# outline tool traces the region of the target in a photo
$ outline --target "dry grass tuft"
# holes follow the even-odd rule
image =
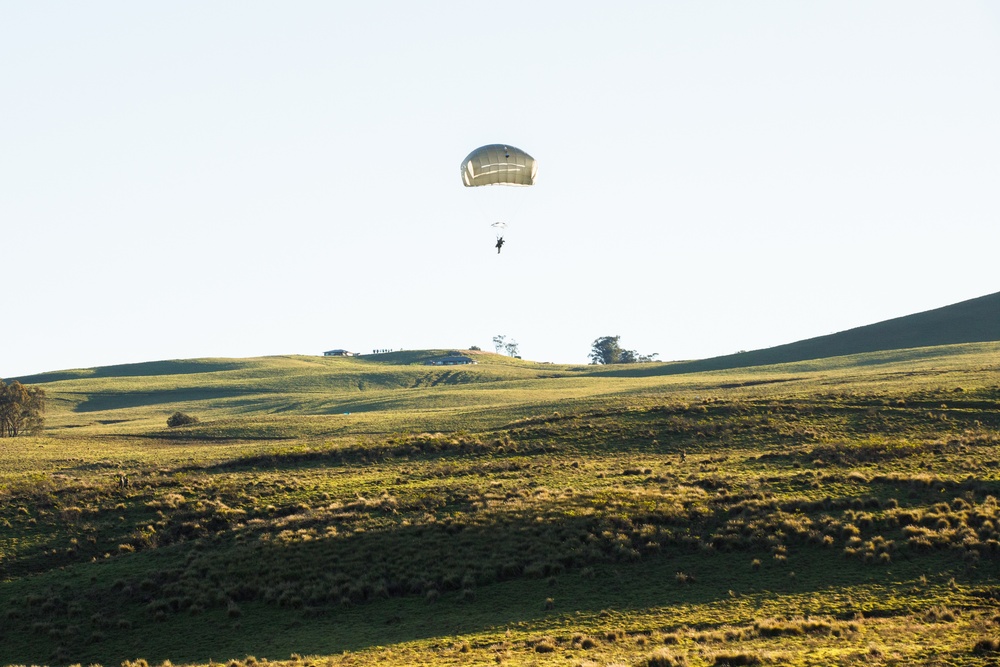
[[[674,654],[666,649],[659,649],[647,657],[644,663],[641,663],[646,667],[684,667],[688,664],[686,657]]]

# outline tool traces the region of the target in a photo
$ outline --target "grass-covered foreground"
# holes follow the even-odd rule
[[[0,441],[0,662],[27,664],[201,664],[482,665],[980,665],[1000,662],[1000,344],[979,344],[875,354],[736,371],[671,375],[669,365],[645,366],[629,377],[614,369],[554,366],[481,355],[479,366],[447,369],[422,366],[420,352],[356,360],[293,358],[175,362],[58,373],[24,380],[44,387],[51,399],[48,432]],[[165,418],[178,409],[200,418],[197,424],[168,430]]]

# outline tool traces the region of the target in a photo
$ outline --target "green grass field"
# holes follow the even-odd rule
[[[47,429],[41,434],[0,440],[0,662],[8,664],[118,664],[543,665],[659,667],[669,665],[982,665],[1000,662],[1000,343],[979,343],[874,353],[733,370],[681,374],[670,364],[606,367],[539,364],[480,352],[476,366],[434,367],[421,363],[443,351],[396,353],[357,358],[283,357],[173,361],[51,373],[21,379],[48,393]],[[193,425],[168,429],[166,418],[177,410],[199,418]]]

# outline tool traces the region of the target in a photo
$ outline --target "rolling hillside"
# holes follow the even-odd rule
[[[53,372],[22,378],[22,382],[43,387],[49,397],[48,430],[96,427],[103,431],[134,432],[162,428],[166,415],[178,409],[211,421],[218,437],[248,434],[248,417],[253,415],[256,421],[279,420],[295,415],[327,417],[322,428],[338,433],[346,426],[383,432],[398,428],[397,417],[416,427],[457,428],[459,421],[469,427],[525,404],[541,403],[580,393],[572,387],[592,381],[571,378],[584,375],[588,367],[569,367],[535,363],[484,352],[472,352],[478,361],[476,365],[445,367],[424,365],[426,360],[448,352],[439,350],[423,350],[352,358],[285,356],[244,359],[206,359],[163,361]],[[569,379],[548,400],[544,395],[551,392],[548,380]],[[225,424],[239,424],[236,433]],[[463,407],[463,414],[454,413],[453,408]],[[510,397],[515,388],[521,398]]]
[[[160,427],[166,415],[175,410],[191,411],[212,420],[215,437],[247,436],[247,415],[256,415],[257,427],[273,432],[259,423],[292,415],[343,416],[337,422],[313,420],[309,433],[386,432],[400,428],[445,430],[492,427],[573,400],[583,407],[621,399],[623,394],[654,393],[662,388],[698,390],[715,386],[699,373],[783,366],[783,371],[794,372],[790,364],[823,361],[823,365],[851,366],[853,355],[874,355],[864,363],[890,363],[951,354],[947,346],[1000,341],[1000,292],[937,309],[775,347],[700,360],[619,366],[561,365],[533,362],[480,351],[464,352],[477,358],[477,365],[448,367],[425,366],[426,360],[448,354],[449,350],[418,350],[343,358],[284,356],[250,359],[207,359],[162,361],[50,372],[17,379],[24,383],[43,386],[50,395],[49,429],[100,426],[106,431],[131,432]],[[645,377],[650,379],[646,385],[620,383]],[[198,427],[206,436],[209,427]],[[678,378],[663,384],[670,375]]]
[[[1000,341],[1000,292],[947,306],[826,335],[764,349],[738,353],[701,360],[680,362],[643,370],[644,374],[664,373],[671,374],[761,366],[873,352],[979,342]],[[616,369],[627,374],[629,369]]]
[[[997,563],[1000,559],[1000,341],[881,351],[749,368],[639,376],[670,364],[638,364],[624,377],[611,368],[541,364],[482,352],[475,366],[445,368],[422,365],[436,350],[347,359],[299,356],[171,361],[49,373],[24,379],[45,389],[51,403],[45,432],[0,440],[0,664],[105,665],[205,664],[357,667],[370,664],[697,667],[733,665],[932,664],[977,667],[1000,651]],[[168,429],[165,418],[176,409],[200,418],[197,424]]]

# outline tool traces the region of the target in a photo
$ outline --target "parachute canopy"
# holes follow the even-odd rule
[[[509,225],[505,222],[500,221],[492,223],[491,227],[495,228],[496,229],[506,229]]]
[[[475,149],[463,161],[461,171],[463,182],[466,187],[473,187],[489,185],[504,185],[529,186],[533,184],[536,176],[537,164],[531,156],[516,147],[502,144],[492,144]]]

